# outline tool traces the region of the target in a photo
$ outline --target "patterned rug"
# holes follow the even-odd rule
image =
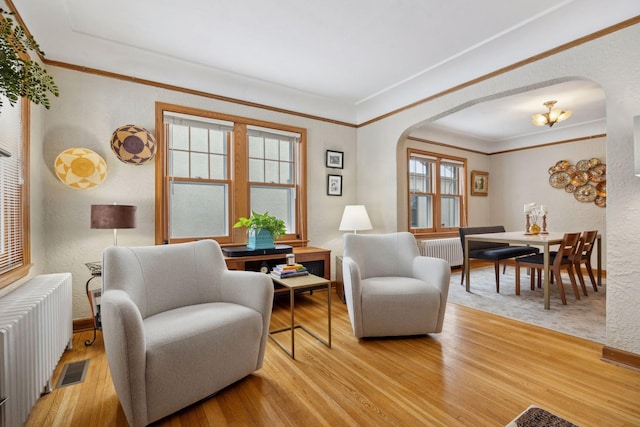
[[[541,408],[531,405],[515,419],[504,427],[579,427],[574,424]]]
[[[551,285],[551,310],[544,310],[543,289],[531,291],[529,277],[526,273],[526,269],[522,268],[521,277],[521,296],[515,296],[515,270],[513,266],[507,267],[506,274],[500,275],[500,293],[495,292],[495,278],[493,267],[471,269],[471,292],[467,293],[464,286],[460,285],[461,271],[452,271],[448,302],[461,305],[554,330],[600,343],[606,344],[606,287],[605,282],[595,293],[587,276],[586,280],[588,296],[581,295],[580,301],[575,299],[568,276],[563,274],[563,282],[568,305],[562,305],[556,285]]]

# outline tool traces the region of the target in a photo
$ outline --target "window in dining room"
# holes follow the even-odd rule
[[[466,203],[464,191],[464,181],[466,166],[466,159],[445,156],[413,149],[408,149],[408,185],[409,193],[408,197],[409,227],[411,232],[415,234],[436,233],[454,231],[464,223],[464,207]]]

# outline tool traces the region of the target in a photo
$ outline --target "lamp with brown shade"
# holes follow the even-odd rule
[[[136,206],[111,204],[112,205],[91,205],[91,229],[113,229],[114,246],[117,246],[117,230],[119,229],[136,228]]]

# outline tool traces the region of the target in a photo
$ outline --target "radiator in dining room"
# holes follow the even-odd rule
[[[436,239],[420,240],[419,247],[421,255],[443,259],[447,261],[451,267],[460,266],[463,264],[463,255],[462,246],[459,238],[444,238],[440,239]]]
[[[18,427],[24,425],[31,410],[43,391],[49,390],[53,373],[65,349],[71,347],[73,330],[72,311],[72,278],[70,273],[41,274],[31,279],[19,288],[0,298],[0,427]]]

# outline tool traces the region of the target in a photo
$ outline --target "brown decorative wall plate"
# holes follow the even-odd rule
[[[580,186],[585,184],[590,181],[589,180],[589,174],[585,171],[576,171],[571,177],[571,183],[576,186]]]
[[[552,174],[549,178],[549,182],[552,187],[557,188],[563,188],[568,184],[570,183],[570,176],[567,172],[561,171]]]
[[[583,202],[593,202],[597,196],[596,191],[594,185],[587,184],[579,187],[573,192],[574,196],[578,201]]]
[[[578,171],[585,171],[589,170],[590,167],[589,160],[581,160],[576,163],[576,167]]]

